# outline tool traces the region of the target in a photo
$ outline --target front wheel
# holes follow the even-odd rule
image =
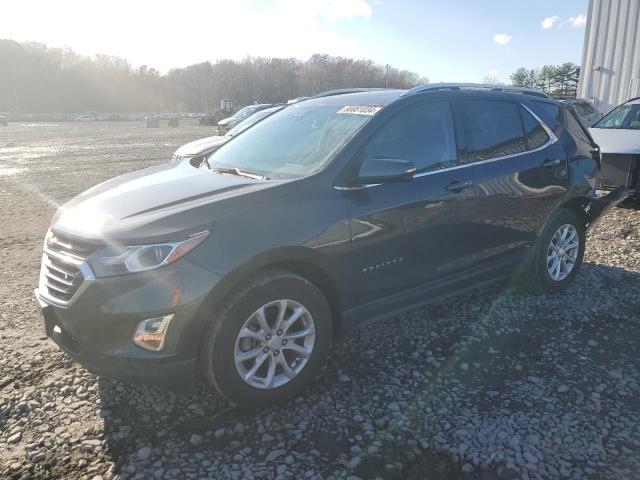
[[[586,229],[584,219],[574,211],[566,209],[560,209],[552,218],[545,229],[532,253],[532,257],[527,271],[526,280],[527,286],[536,291],[547,292],[559,292],[565,290],[572,282],[578,273],[582,264],[585,246]]]
[[[294,273],[273,271],[261,274],[231,296],[212,323],[203,352],[203,369],[206,377],[230,402],[244,407],[255,408],[288,400],[305,387],[322,367],[332,339],[332,326],[330,309],[323,295],[312,283]]]

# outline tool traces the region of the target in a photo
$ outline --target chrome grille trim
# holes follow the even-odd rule
[[[51,303],[61,306],[69,306],[82,293],[95,278],[93,271],[85,259],[77,256],[53,250],[45,243],[41,265],[38,293],[42,298]]]

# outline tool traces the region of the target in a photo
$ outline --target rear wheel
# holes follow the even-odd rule
[[[331,317],[329,307],[321,292],[312,284],[305,279],[292,273],[276,271],[262,274],[231,296],[211,325],[203,353],[203,368],[206,378],[230,401],[241,406],[252,408],[288,400],[304,388],[321,369],[330,345],[331,335]]]
[[[526,278],[527,284],[532,290],[544,292],[559,292],[565,290],[571,283],[579,272],[583,259],[585,244],[585,223],[583,218],[576,212],[566,209],[560,209],[551,219],[533,251]]]

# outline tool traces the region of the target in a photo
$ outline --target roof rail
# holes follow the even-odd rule
[[[486,84],[464,83],[434,83],[418,86],[410,89],[403,93],[402,96],[406,96],[429,91],[446,90],[486,90],[500,92],[517,93],[546,98],[550,98],[542,90],[525,87],[506,85]]]
[[[640,100],[640,97],[634,97],[629,99],[625,102],[623,103],[627,103],[633,101]]]
[[[372,91],[377,91],[390,90],[387,88],[367,88],[363,87],[361,88],[350,88],[336,89],[323,92],[315,95],[310,98],[318,98],[331,96],[344,94],[365,92]]]

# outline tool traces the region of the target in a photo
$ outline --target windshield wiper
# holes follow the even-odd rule
[[[243,171],[237,168],[213,167],[214,168],[209,167],[212,171],[220,173],[232,174],[234,175],[241,176],[258,180],[267,180],[268,177],[256,174],[251,172]]]

